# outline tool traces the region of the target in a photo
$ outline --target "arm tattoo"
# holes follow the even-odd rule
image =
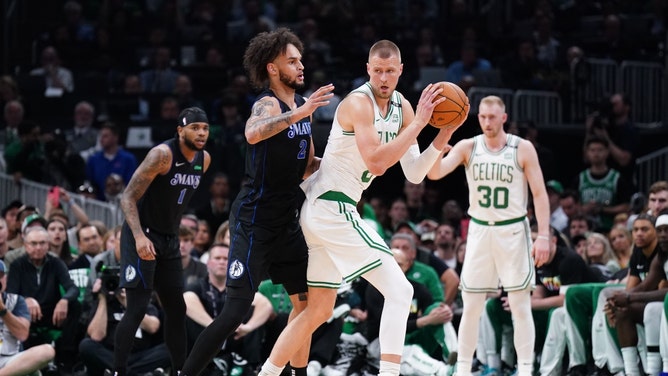
[[[121,207],[128,225],[134,234],[142,232],[138,214],[137,201],[141,198],[156,176],[160,173],[166,170],[171,162],[171,153],[163,148],[157,147],[150,151],[133,175],[122,196],[121,203]]]
[[[274,106],[274,101],[259,101],[254,104],[251,117],[247,125],[248,129],[259,135],[260,139],[264,140],[282,131],[292,124],[290,120],[293,111],[282,113],[276,116],[269,116],[269,108]]]

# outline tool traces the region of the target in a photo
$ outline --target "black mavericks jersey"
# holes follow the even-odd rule
[[[181,217],[186,209],[191,198],[200,183],[204,167],[204,151],[197,152],[195,157],[191,163],[184,157],[180,150],[177,139],[171,139],[164,142],[170,149],[172,153],[171,169],[165,175],[157,175],[137,204],[141,226],[164,235],[177,235]]]
[[[304,196],[298,186],[302,180],[308,161],[311,145],[311,122],[308,116],[292,124],[288,128],[273,136],[254,145],[248,144],[246,154],[245,180],[231,210],[238,220],[250,223],[261,221],[268,223],[283,223],[295,218],[295,211],[301,203],[299,198]],[[271,90],[264,90],[256,99],[268,96],[276,97]],[[299,106],[304,104],[305,100],[302,96],[295,94],[295,103]],[[289,106],[276,98],[280,105],[282,113],[290,111]]]

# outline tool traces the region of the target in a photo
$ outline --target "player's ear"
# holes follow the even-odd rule
[[[267,66],[267,71],[271,74],[276,74],[277,72],[276,65],[273,63],[268,63]]]

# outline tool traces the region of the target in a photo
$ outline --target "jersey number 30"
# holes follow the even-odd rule
[[[478,201],[480,206],[484,208],[492,207],[498,209],[503,209],[508,207],[508,203],[509,191],[506,187],[500,187],[490,188],[492,187],[481,185],[483,186],[478,186],[478,192],[482,193],[482,198]]]

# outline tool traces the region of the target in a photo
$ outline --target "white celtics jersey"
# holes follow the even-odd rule
[[[518,165],[518,146],[521,139],[517,136],[508,134],[506,144],[500,151],[492,152],[485,146],[484,135],[479,135],[474,138],[473,146],[469,162],[465,169],[468,183],[470,206],[468,212],[471,217],[480,221],[495,222],[510,220],[525,216],[527,211],[528,195],[528,184],[522,168]]]
[[[318,171],[303,183],[302,187],[310,199],[315,199],[325,192],[332,191],[342,192],[357,203],[361,197],[362,193],[370,184],[375,177],[369,173],[356,144],[354,132],[344,131],[337,120],[338,108],[332,126],[325,151]],[[368,96],[373,101],[375,125],[381,143],[387,143],[396,137],[402,125],[403,117],[401,103],[401,97],[397,91],[393,92],[387,114],[383,117],[374,98],[369,82],[354,90],[353,93],[362,93]]]

